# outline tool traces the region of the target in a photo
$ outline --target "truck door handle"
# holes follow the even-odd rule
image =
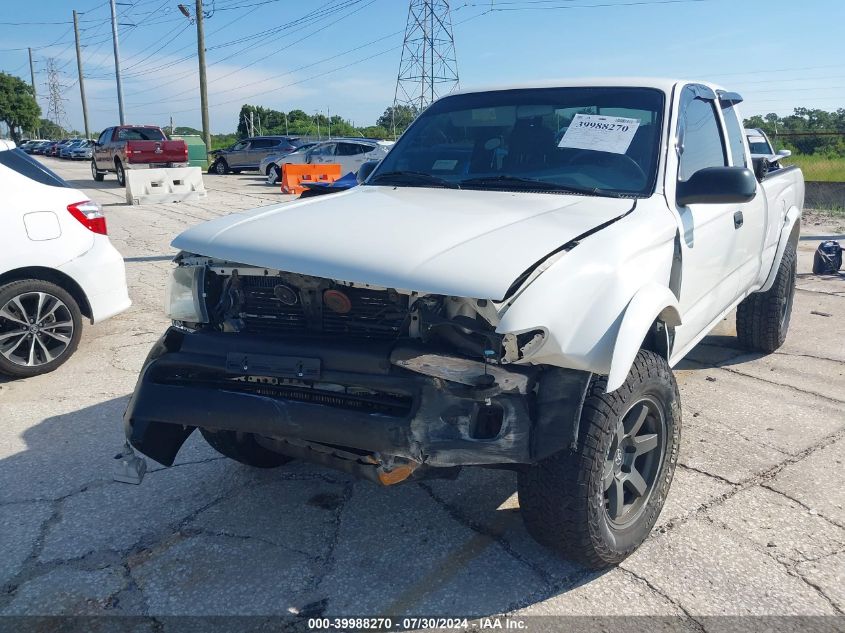
[[[733,216],[735,229],[738,229],[742,227],[744,222],[743,215],[742,211],[736,211]]]

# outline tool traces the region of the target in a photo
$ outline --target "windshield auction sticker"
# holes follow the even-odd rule
[[[560,142],[558,146],[562,148],[574,148],[620,154],[626,153],[640,124],[639,119],[631,118],[612,117],[599,115],[576,114],[572,122]]]

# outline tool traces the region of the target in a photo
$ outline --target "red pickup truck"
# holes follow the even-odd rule
[[[188,150],[184,140],[168,140],[161,128],[154,126],[123,125],[108,128],[103,131],[95,143],[91,167],[92,175],[95,181],[102,181],[106,173],[115,172],[120,185],[125,186],[125,169],[184,167],[188,166]]]

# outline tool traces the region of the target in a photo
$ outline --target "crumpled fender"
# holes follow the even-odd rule
[[[794,206],[787,211],[781,231],[777,249],[773,262],[772,267],[763,285],[758,292],[767,292],[773,285],[777,275],[783,255],[787,247],[793,239],[793,232],[795,243],[799,239],[801,211],[798,207]]]
[[[636,356],[641,347],[655,320],[659,319],[669,326],[681,326],[681,317],[677,298],[667,287],[651,282],[637,291],[626,308],[616,338],[607,385],[607,393],[617,390],[625,381]]]

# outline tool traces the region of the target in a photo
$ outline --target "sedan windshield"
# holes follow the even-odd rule
[[[664,99],[662,91],[640,88],[589,88],[520,89],[455,95],[441,99],[425,110],[399,140],[366,183],[372,185],[530,191],[619,196],[646,196],[653,192],[656,180]]]

